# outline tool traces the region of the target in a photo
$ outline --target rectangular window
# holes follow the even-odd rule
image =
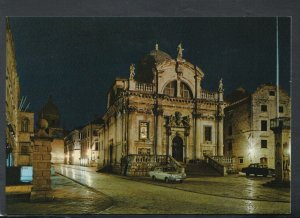
[[[284,112],[283,106],[279,106],[279,112],[282,113]]]
[[[243,158],[244,157],[239,157],[239,163],[242,164],[244,163]]]
[[[232,142],[229,142],[228,145],[228,151],[231,152],[232,150]]]
[[[261,148],[267,148],[267,140],[261,140]]]
[[[231,136],[232,134],[232,126],[231,124],[228,128],[228,135]]]
[[[212,127],[210,126],[205,126],[204,129],[204,137],[205,141],[210,141],[208,142],[212,141]]]
[[[147,122],[142,121],[141,123],[140,121],[140,126],[139,130],[140,128],[139,134],[139,138],[143,140],[148,139],[149,137],[149,123]]]
[[[261,131],[267,131],[267,120],[261,120]]]
[[[98,151],[99,149],[99,142],[96,142],[95,145],[95,150]]]
[[[93,130],[93,136],[98,136],[98,131],[97,130]]]
[[[20,142],[21,155],[29,155],[29,149],[30,143],[26,142]]]
[[[275,96],[275,91],[269,91],[269,96]]]
[[[263,112],[267,112],[267,105],[261,105],[261,111]]]

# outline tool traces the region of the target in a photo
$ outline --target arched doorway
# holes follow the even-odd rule
[[[178,161],[183,161],[183,141],[181,137],[177,135],[176,135],[173,140],[172,143],[172,157],[176,159]]]

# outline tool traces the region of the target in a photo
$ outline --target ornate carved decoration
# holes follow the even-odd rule
[[[168,130],[168,128],[177,127],[190,128],[190,118],[191,117],[187,116],[182,117],[182,114],[179,112],[175,112],[175,115],[166,116],[166,126]]]

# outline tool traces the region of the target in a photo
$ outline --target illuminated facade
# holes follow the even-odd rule
[[[247,166],[251,163],[259,163],[275,169],[275,139],[273,131],[270,128],[270,120],[276,117],[277,113],[277,97],[276,86],[267,84],[264,84],[257,88],[255,92],[251,94],[247,93],[244,89],[240,88],[230,95],[227,100],[229,104],[225,109],[224,128],[224,137],[225,155],[233,156],[237,158],[237,168],[240,169]],[[280,89],[279,92],[279,101],[278,112],[279,117],[291,117],[291,103],[290,98],[284,90]]]
[[[64,151],[65,157],[65,163],[67,164],[87,166],[97,166],[98,164],[100,152],[99,151],[101,144],[103,147],[103,134],[101,134],[103,131],[102,119],[95,119],[94,121],[82,127],[72,130],[64,139],[65,143],[65,147]]]
[[[107,101],[107,112],[103,115],[104,124],[103,129],[104,145],[99,151],[105,155],[99,157],[99,167],[104,166],[109,166],[118,169],[123,158],[130,155],[172,156],[176,161],[188,163],[191,160],[203,159],[204,155],[223,155],[223,110],[225,106],[223,99],[223,84],[221,79],[219,82],[219,89],[215,92],[211,92],[203,89],[201,84],[204,77],[203,71],[183,58],[183,49],[180,43],[177,49],[178,53],[177,58],[173,58],[169,55],[158,48],[158,44],[156,44],[155,49],[145,56],[136,67],[132,64],[130,67],[130,75],[128,79],[123,79],[117,78],[109,91]]]
[[[6,20],[6,96],[5,100],[6,104],[6,142],[7,162],[7,166],[14,166],[31,165],[31,147],[32,143],[30,138],[34,132],[34,114],[23,109],[20,105],[20,90],[19,77],[17,72],[15,52],[12,33],[9,24],[8,20]]]

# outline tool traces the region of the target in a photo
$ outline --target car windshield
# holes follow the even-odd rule
[[[162,169],[164,170],[162,171],[167,172],[176,172],[176,171],[175,167],[167,167]]]

